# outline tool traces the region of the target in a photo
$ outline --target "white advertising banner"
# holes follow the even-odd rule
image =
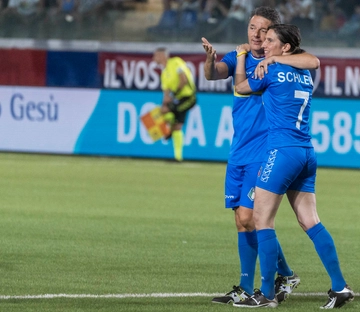
[[[91,115],[97,103],[100,94],[100,90],[82,89],[77,89],[26,87],[0,87],[0,150],[13,151],[56,153],[73,153],[74,146],[81,131]]]

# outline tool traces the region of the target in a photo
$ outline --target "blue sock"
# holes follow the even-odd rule
[[[257,231],[258,243],[258,250],[260,262],[261,277],[262,281],[261,290],[265,297],[269,299],[274,299],[275,295],[275,275],[277,271],[278,257],[278,247],[279,245],[277,239],[276,234],[274,229],[265,229]]]
[[[283,276],[291,276],[293,275],[293,271],[290,268],[287,263],[281,247],[278,241],[278,274],[282,275]]]
[[[332,291],[342,291],[346,284],[341,271],[339,262],[334,242],[330,234],[322,224],[321,222],[306,231],[306,232],[310,238],[313,242],[316,250],[331,280],[332,286]]]
[[[256,264],[257,256],[258,252],[257,250],[258,248],[256,231],[255,230],[251,232],[238,232],[238,248],[240,260],[241,272],[240,283],[240,287],[250,294],[253,294],[254,288],[254,283]]]

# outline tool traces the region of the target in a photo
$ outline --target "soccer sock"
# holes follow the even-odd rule
[[[275,280],[275,275],[277,271],[278,255],[278,247],[279,245],[277,239],[276,234],[274,229],[265,229],[257,231],[258,245],[258,250],[260,262],[261,279],[262,279],[261,291],[267,299],[274,299],[275,295],[275,288],[274,284]]]
[[[163,114],[163,119],[170,124],[173,124],[175,121],[175,116],[173,112],[170,112]]]
[[[322,224],[321,222],[306,231],[306,232],[310,238],[313,242],[316,250],[326,270],[330,277],[333,291],[341,291],[345,287],[346,283],[343,277],[340,267],[335,245],[331,235]]]
[[[173,142],[174,152],[174,158],[179,161],[182,161],[183,159],[182,150],[183,152],[183,132],[180,130],[174,130],[172,133]]]
[[[293,274],[293,272],[287,263],[280,244],[278,241],[278,274],[279,274],[283,276],[292,276]]]
[[[238,250],[239,254],[241,271],[240,282],[240,287],[248,293],[252,295],[254,290],[254,282],[256,265],[256,261],[258,252],[257,235],[255,229],[251,232],[238,232]]]

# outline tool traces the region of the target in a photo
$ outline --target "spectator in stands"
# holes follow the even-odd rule
[[[4,35],[5,37],[9,36],[14,36],[31,37],[34,33],[38,33],[35,30],[38,25],[39,20],[43,17],[44,9],[43,0],[9,0],[5,9],[3,9],[3,23],[9,27],[6,27],[7,31]],[[2,4],[6,4],[6,2]]]
[[[99,17],[101,13],[103,2],[102,0],[79,0],[78,12],[79,22],[79,27],[81,30],[81,36],[82,38],[90,36],[92,32],[96,30],[99,25],[100,20]]]
[[[75,39],[76,37],[78,25],[79,16],[78,12],[79,2],[78,0],[57,0],[57,8],[54,12],[55,14],[51,18],[51,23],[54,28],[53,36],[56,38],[69,39]]]
[[[43,1],[39,0],[9,0],[8,5],[9,9],[14,11],[23,17],[30,16],[37,14],[42,11],[43,7]]]
[[[163,6],[163,11],[173,10],[175,5],[176,7],[177,8],[181,0],[162,0]]]
[[[174,36],[183,34],[187,35],[194,34],[194,29],[196,25],[198,12],[202,8],[202,4],[201,4],[204,0],[199,1],[195,0],[163,0],[163,12],[157,25],[148,28],[148,33],[153,34]]]
[[[339,5],[346,15],[348,19],[350,19],[354,12],[354,8],[358,5],[360,5],[360,0],[339,0]]]
[[[78,18],[78,14],[79,0],[58,0],[58,13],[61,18],[64,18],[67,22],[71,22]]]
[[[205,2],[204,0],[198,1],[200,0],[163,0],[163,11],[171,11],[169,10],[180,11],[186,9],[191,9],[198,10],[202,5],[203,7]]]
[[[253,2],[250,0],[232,0],[230,8],[226,16],[218,25],[214,30],[210,31],[207,35],[211,40],[215,40],[219,42],[237,42],[246,40],[246,32],[241,33],[239,30],[246,29],[249,17],[253,9]]]
[[[210,23],[216,23],[226,18],[229,12],[231,5],[232,0],[207,0],[204,9],[202,20],[206,21]]]
[[[289,4],[290,3],[292,7],[292,17],[290,23],[295,25],[299,27],[303,35],[307,35],[314,31],[315,11],[315,4],[313,0],[290,0]]]
[[[338,5],[336,0],[331,0],[323,4],[324,5],[318,9],[322,14],[320,19],[320,23],[319,28],[322,34],[325,34],[329,36],[336,37],[338,31],[344,24],[346,20],[346,15]]]
[[[163,0],[163,7],[164,11],[167,10],[171,10],[172,8],[172,3],[174,2],[178,2],[175,0]]]
[[[279,13],[280,17],[282,23],[289,23],[291,19],[291,14],[288,7],[288,3],[287,0],[279,0],[277,6],[276,5],[276,9]]]
[[[360,29],[360,4],[359,4],[355,6],[354,11],[354,12],[351,17],[343,26],[339,31],[339,35],[344,38],[347,42],[349,46],[355,46],[356,42],[357,41],[353,39],[358,37],[356,36],[358,36]]]

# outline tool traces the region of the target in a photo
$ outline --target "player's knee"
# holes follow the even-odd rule
[[[246,229],[248,231],[253,231],[255,228],[255,226],[253,218],[252,210],[248,209],[245,211],[247,211],[245,214],[243,210],[238,219],[240,224],[241,224],[241,227]]]
[[[255,229],[255,225],[253,219],[251,218],[243,218],[245,219],[241,219],[241,223],[244,228],[248,231],[253,231]]]

